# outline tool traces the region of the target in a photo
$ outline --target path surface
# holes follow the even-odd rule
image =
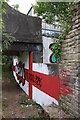
[[[30,120],[31,117],[32,119],[33,120],[35,119],[33,118],[38,118],[38,120],[49,120],[51,118],[64,118],[62,119],[66,118],[70,118],[70,116],[66,114],[61,110],[60,109],[60,108],[54,105],[54,104],[50,106],[43,106],[43,109],[38,105],[30,100],[29,98],[23,91],[16,82],[12,74],[12,72],[11,72],[6,69],[5,70],[4,72],[3,70],[2,81],[2,92],[3,90],[2,95],[2,114],[3,118],[30,118],[28,119]],[[20,104],[24,102],[24,96],[26,100],[26,104],[24,104],[26,105]]]
[[[2,76],[0,74],[0,120],[1,120],[2,116]]]
[[[54,118],[55,118],[59,120],[60,119],[64,120],[66,118],[67,119],[72,117],[70,115],[65,113],[64,111],[54,104],[53,104],[49,106],[43,106],[43,108],[49,115],[51,119]]]
[[[48,119],[49,116],[48,115],[40,106],[35,103],[33,105],[33,103],[29,98],[22,90],[18,85],[14,79],[11,72],[6,71],[6,74],[5,72],[3,73],[2,88],[3,93],[2,94],[2,114],[3,118],[40,118],[40,117]],[[19,103],[24,101],[24,95],[26,99],[26,103],[28,104],[25,105]]]

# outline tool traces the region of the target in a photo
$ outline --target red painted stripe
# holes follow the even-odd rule
[[[24,69],[25,73],[25,81],[24,79],[16,73],[17,78],[19,81],[20,84],[21,82],[23,86],[25,83],[25,82],[26,79],[29,83],[29,95],[32,100],[32,85],[34,86],[45,93],[59,101],[59,96],[63,96],[61,95],[66,96],[68,94],[72,94],[73,96],[73,93],[71,89],[71,88],[66,85],[66,81],[65,81],[61,79],[57,76],[52,76],[44,74],[38,72],[32,71],[32,62],[31,60],[29,64],[30,66],[30,70],[26,69]],[[13,69],[15,71],[16,66],[14,66]],[[30,60],[32,59],[30,56]]]
[[[29,52],[29,70],[32,71],[32,69],[33,65],[32,67],[33,61],[33,52],[31,52],[33,51]],[[31,100],[32,98],[32,84],[33,83],[29,82],[29,94]]]
[[[45,93],[59,101],[59,84],[60,78],[56,76],[52,76],[48,75],[33,71],[28,71],[30,70],[25,69],[25,79],[34,86]]]
[[[15,73],[16,68],[17,67],[13,65],[13,70]]]
[[[54,98],[58,101],[59,101],[59,96],[60,92],[59,94],[60,90],[59,92],[60,88],[59,90],[59,84],[60,78],[56,76],[52,76],[44,74],[38,72],[32,71],[25,69],[25,80],[29,82],[29,95],[32,100],[32,84],[34,86],[43,92]],[[22,80],[21,75],[20,77],[17,73],[16,75],[17,77],[21,82]],[[36,78],[39,78],[41,79],[38,79],[38,82]],[[41,80],[40,84],[39,81],[40,80]]]
[[[33,52],[31,52],[33,51],[29,52],[29,70],[33,71],[32,70],[33,65],[32,67],[33,61]]]

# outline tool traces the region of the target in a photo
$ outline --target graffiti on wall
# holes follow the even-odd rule
[[[49,49],[53,52],[52,53],[49,58],[49,61],[52,63],[56,63],[57,61],[55,57],[55,55],[53,51],[53,49],[55,45],[56,44],[52,43],[49,45]]]
[[[17,65],[13,67],[16,73],[17,78],[19,82],[20,85],[22,83],[23,86],[24,81],[30,82],[28,83],[31,84],[31,87],[34,86],[45,93],[46,94],[47,94],[52,97],[59,101],[59,80],[57,79],[60,79],[56,76],[53,76],[40,73],[29,69],[24,68],[24,71],[22,65],[16,64]],[[25,78],[24,75],[22,75],[23,70],[25,73]],[[29,89],[31,89],[30,87]]]
[[[24,87],[25,83],[25,79],[31,81],[33,81],[35,83],[40,87],[41,87],[41,82],[42,78],[40,77],[41,76],[35,75],[28,70],[24,68],[25,64],[20,61],[18,64],[16,62],[16,74],[18,81],[19,79],[19,84],[23,83],[22,84]]]
[[[73,94],[71,89],[68,85],[67,83],[70,81],[66,78],[70,75],[69,74],[68,75],[69,71],[62,69],[62,72],[60,77],[56,76],[53,76],[40,73],[32,70],[26,69],[24,68],[25,64],[20,61],[18,64],[16,62],[16,70],[14,66],[13,69],[15,70],[17,78],[18,81],[19,79],[19,84],[23,83],[22,84],[23,87],[25,84],[25,80],[29,82],[31,85],[32,87],[32,85],[39,89],[40,90],[54,98],[58,101],[59,101],[59,96],[65,96],[69,94]]]
[[[61,96],[66,96],[68,94],[72,94],[73,96],[73,93],[71,89],[71,87],[69,87],[70,80],[69,79],[70,74],[68,70],[61,69],[63,70],[61,70],[60,81],[60,96],[63,97]]]
[[[36,74],[36,75],[28,70],[26,68],[25,71],[25,76],[26,80],[31,81],[38,85],[40,88],[41,86],[41,82],[42,78]]]
[[[25,83],[25,72],[24,68],[25,64],[20,61],[18,64],[16,62],[16,72],[17,80],[19,80],[19,84],[21,84],[21,82],[24,87]]]
[[[52,53],[49,58],[50,63],[58,63],[60,60],[60,56],[58,54],[56,57],[56,52],[57,50],[54,51],[55,43],[51,43],[49,46],[49,50],[50,49]],[[61,50],[62,49],[58,48],[58,51],[61,52]]]

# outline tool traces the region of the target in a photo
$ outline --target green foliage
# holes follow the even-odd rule
[[[61,52],[61,44],[59,39],[56,39],[54,45],[53,49],[52,47],[53,54],[54,54],[57,61],[56,60],[57,64],[60,60]]]
[[[38,16],[42,16],[42,20],[43,18],[48,24],[52,24],[55,25],[55,15],[56,17],[56,21],[59,21],[60,23],[61,20],[67,22],[68,22],[71,17],[72,19],[71,8],[72,3],[70,2],[37,2],[36,6],[33,6],[35,14],[36,12]]]
[[[40,107],[40,109],[38,113],[34,111],[29,117],[28,120],[50,120],[50,118],[47,112],[46,113],[42,107]]]
[[[15,9],[19,11],[19,10],[18,7],[19,9],[19,4],[14,5],[14,4],[11,6]]]
[[[16,40],[14,36],[11,34],[3,33],[2,32],[2,28],[5,29],[4,23],[2,19],[2,14],[6,14],[7,18],[8,17],[6,13],[7,8],[6,7],[6,6],[9,1],[10,0],[1,0],[0,3],[0,39],[2,37],[2,33],[3,34],[3,35],[5,38],[5,40],[3,42],[3,47],[6,49],[8,49],[8,45],[9,46],[12,44],[10,43],[14,43],[12,42]],[[17,10],[18,10],[19,6],[18,4],[12,6]],[[0,42],[0,51],[2,51],[2,47]]]
[[[4,42],[3,40],[3,45],[5,49],[8,49],[8,46],[11,46],[11,42],[12,44],[14,40],[15,42],[16,40],[14,36],[13,37],[11,33],[10,35],[6,33],[3,33],[3,35],[5,38]]]
[[[62,111],[63,107],[63,102],[64,98],[59,96],[59,107]]]
[[[74,3],[70,2],[37,2],[36,6],[33,6],[34,9],[34,13],[38,14],[37,15],[42,17],[42,19],[43,19],[47,22],[45,23],[52,24],[54,26],[55,26],[59,27],[60,25],[60,30],[62,34],[61,34],[57,40],[55,37],[55,45],[53,49],[54,54],[55,56],[58,60],[59,63],[60,59],[61,53],[61,48],[62,42],[66,37],[67,33],[68,34],[72,27],[71,23],[72,17],[73,19],[72,4]]]
[[[12,57],[11,56],[3,55],[2,58],[2,63],[5,64],[3,63],[7,64],[12,62]]]
[[[29,99],[27,99],[25,95],[23,95],[20,100],[20,104],[27,105],[34,105],[36,103],[34,102]]]
[[[6,7],[5,6],[9,0],[1,0],[0,3],[0,15],[5,14],[6,14]]]
[[[7,108],[8,108],[8,104],[6,100],[5,102],[3,99],[2,104],[3,110]]]
[[[12,56],[2,55],[2,72],[5,72],[7,68],[8,72],[9,71],[13,70],[12,61]]]

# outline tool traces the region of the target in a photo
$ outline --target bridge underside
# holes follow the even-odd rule
[[[42,49],[42,42],[41,27],[41,19],[37,17],[34,17],[26,15],[23,14],[18,11],[17,11],[8,5],[6,5],[7,10],[6,13],[7,14],[2,15],[2,18],[4,23],[4,27],[2,37],[2,43],[5,43],[3,42],[9,38],[5,37],[7,36],[5,35],[12,36],[15,38],[15,42],[14,40],[13,43],[9,43],[12,45],[8,46],[8,49],[5,49],[3,44],[3,54],[12,55],[17,55],[21,52],[30,51],[39,51],[39,53]]]

